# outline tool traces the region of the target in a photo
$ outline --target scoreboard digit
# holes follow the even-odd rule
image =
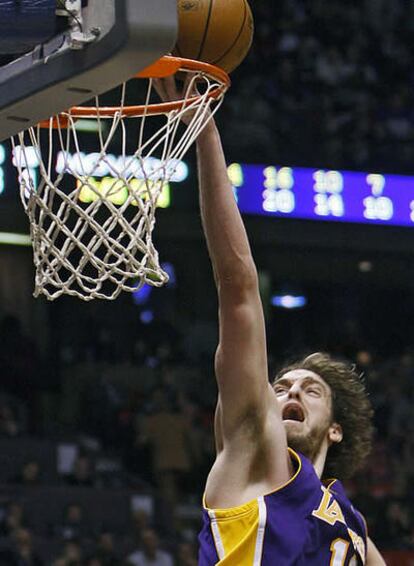
[[[230,171],[238,171],[237,193],[240,210],[245,213],[278,217],[288,217],[300,219],[349,222],[404,226],[412,226],[414,222],[414,176],[382,175],[384,174],[317,169],[251,165],[233,164]]]

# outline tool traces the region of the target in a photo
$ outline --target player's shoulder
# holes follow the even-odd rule
[[[270,507],[283,508],[289,513],[289,510],[302,516],[307,516],[318,503],[322,495],[323,485],[314,468],[310,460],[301,454],[289,448],[289,453],[292,464],[293,473],[290,479],[265,496],[266,502]]]
[[[349,527],[349,531],[355,535],[353,540],[357,546],[363,544],[359,542],[361,539],[366,541],[368,534],[367,524],[363,515],[354,505],[349,498],[342,482],[336,479],[332,479],[323,481],[323,483],[329,498],[325,499],[329,506],[327,508],[325,504],[325,510],[336,513],[334,508],[339,510],[338,520],[340,518]],[[323,502],[320,506],[323,507]]]
[[[365,520],[362,514],[353,504],[349,498],[345,488],[343,484],[340,480],[336,479],[327,479],[322,482],[327,491],[341,503],[341,505],[345,505],[353,513],[365,523]]]
[[[310,515],[315,516],[315,510],[322,508],[335,513],[339,504],[338,513],[340,509],[345,509],[345,514],[349,517],[354,514],[359,520],[363,521],[362,515],[354,508],[346,493],[346,491],[341,481],[337,479],[321,480],[316,472],[312,462],[305,456],[289,448],[289,452],[294,472],[289,481],[282,485],[266,496],[267,503],[279,508],[283,507],[287,510],[289,508],[294,512],[304,517]]]

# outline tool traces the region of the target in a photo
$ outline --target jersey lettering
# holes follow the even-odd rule
[[[323,496],[320,504],[318,508],[312,512],[312,515],[326,522],[332,526],[339,522],[346,524],[343,514],[339,505],[337,501],[333,497],[331,493],[323,486],[321,487],[323,494]]]
[[[323,494],[319,507],[311,513],[312,515],[332,526],[339,522],[346,525],[343,513],[338,503],[330,492],[323,486],[321,486]],[[332,553],[331,562],[331,566],[343,566],[349,545],[350,544],[342,539],[335,539],[331,545],[330,549]],[[365,544],[362,538],[351,529],[347,528],[351,540],[354,548],[358,553],[364,564],[365,560]]]
[[[353,531],[352,529],[348,528],[348,533],[352,541],[354,547],[360,556],[363,562],[364,564],[365,562],[365,555],[366,553],[364,540]]]
[[[330,548],[332,555],[331,554],[330,566],[344,566],[348,550],[350,543],[340,538],[334,540],[331,544]]]

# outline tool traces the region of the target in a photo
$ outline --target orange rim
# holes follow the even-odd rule
[[[208,99],[218,99],[231,85],[230,76],[222,69],[208,63],[171,56],[165,56],[138,73],[132,79],[155,78],[164,78],[173,75],[181,70],[201,73],[218,81],[220,85],[208,94]],[[120,111],[121,107],[92,107],[79,106],[70,108],[68,112],[55,116],[52,120],[52,128],[67,128],[69,123],[68,114],[75,120],[82,118],[112,118]],[[166,114],[192,104],[201,97],[195,96],[184,100],[179,100],[171,102],[146,105],[126,106],[122,108],[122,115],[131,118],[146,115],[155,115]],[[50,128],[50,119],[39,122],[40,128]]]

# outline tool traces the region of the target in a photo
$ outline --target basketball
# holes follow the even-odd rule
[[[245,58],[252,44],[254,28],[253,17],[250,7],[246,0],[178,0],[179,22],[179,29],[178,40],[173,54],[180,57],[199,60],[219,66],[227,72],[232,72]]]

